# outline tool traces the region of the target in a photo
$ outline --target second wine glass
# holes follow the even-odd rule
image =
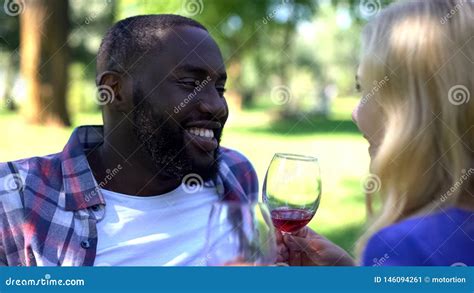
[[[214,204],[209,219],[205,251],[206,255],[207,265],[212,266],[261,266],[274,264],[276,260],[276,242],[274,228],[271,221],[269,212],[265,204],[256,203],[220,202]]]

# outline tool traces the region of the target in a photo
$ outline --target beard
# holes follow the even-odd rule
[[[214,156],[213,163],[209,166],[199,166],[195,164],[193,158],[187,154],[184,138],[184,128],[178,125],[176,121],[164,115],[157,117],[153,113],[152,106],[145,98],[140,86],[134,86],[133,95],[133,99],[135,106],[133,112],[133,127],[135,136],[139,143],[143,146],[145,151],[152,161],[160,174],[182,180],[186,175],[194,173],[202,177],[204,182],[217,177],[219,161],[219,147],[214,152]],[[220,144],[221,133],[219,133],[217,139]]]

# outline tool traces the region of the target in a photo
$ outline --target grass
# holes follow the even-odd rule
[[[323,120],[303,118],[299,120],[279,122],[273,122],[274,112],[260,109],[235,113],[230,117],[221,145],[238,150],[247,156],[255,166],[261,185],[268,164],[275,152],[286,152],[317,156],[320,160],[322,173],[323,193],[319,210],[309,226],[351,252],[355,241],[359,236],[365,221],[365,205],[361,185],[361,181],[367,172],[369,159],[367,153],[367,145],[350,120],[350,112],[356,102],[354,98],[335,99],[333,107],[333,114],[329,120]],[[61,151],[68,139],[72,129],[56,128],[26,125],[17,114],[0,113],[0,126],[4,136],[0,143],[0,161],[7,161],[26,157],[44,155]],[[80,114],[75,117],[75,125],[94,124],[101,124],[101,116],[97,113]]]

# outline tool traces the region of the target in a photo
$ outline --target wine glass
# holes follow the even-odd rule
[[[273,158],[268,168],[264,182],[263,189],[263,201],[268,205],[274,226],[283,233],[293,233],[299,230],[308,224],[316,212],[319,206],[321,195],[321,188],[320,169],[318,159],[313,157],[293,154],[276,153]]]
[[[210,215],[207,232],[205,249],[206,255],[207,265],[212,266],[246,266],[271,265],[275,263],[276,259],[276,243],[274,227],[273,227],[268,209],[265,204],[257,203],[220,202],[213,205]]]

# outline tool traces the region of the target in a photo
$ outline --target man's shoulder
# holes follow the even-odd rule
[[[0,191],[3,193],[15,192],[24,190],[26,186],[26,182],[45,182],[49,185],[56,185],[53,183],[59,183],[61,179],[61,164],[60,153],[59,153],[38,157],[33,157],[16,160],[5,162],[0,162]],[[32,180],[29,178],[35,178]]]
[[[4,175],[13,172],[12,168],[19,170],[29,170],[34,168],[38,168],[53,164],[60,165],[61,161],[60,157],[61,153],[55,153],[50,155],[42,156],[38,156],[9,161],[4,162],[0,162],[0,175]]]
[[[251,162],[247,159],[247,157],[238,151],[236,150],[224,147],[220,147],[221,158],[227,165],[231,166],[245,164],[252,166]]]
[[[226,172],[232,173],[233,177],[237,180],[239,185],[241,186],[247,197],[251,199],[252,201],[257,199],[258,195],[258,189],[259,187],[257,174],[254,168],[249,160],[241,153],[235,150],[227,148],[222,147],[220,148],[221,156],[221,160],[225,163],[225,167],[220,170],[225,174],[222,175],[227,176]]]

